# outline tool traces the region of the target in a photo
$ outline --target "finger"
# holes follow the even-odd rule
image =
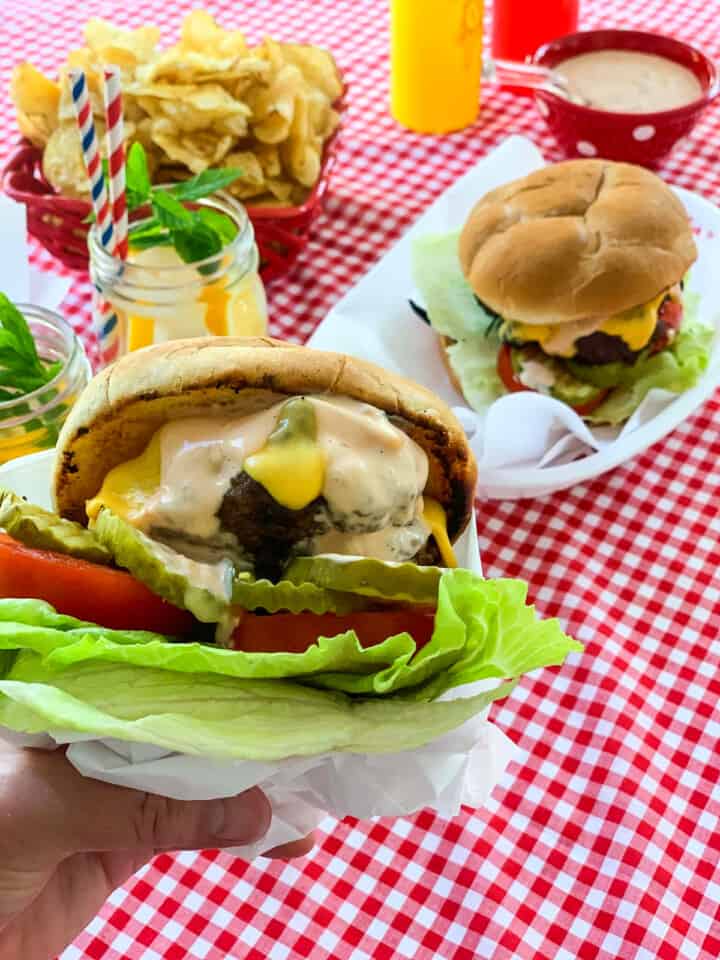
[[[46,960],[59,954],[95,916],[109,895],[152,856],[152,851],[146,851],[142,854],[119,852],[100,854],[77,854],[62,862],[41,889],[20,909],[13,911],[13,919],[0,930],[0,957],[17,958],[24,960]],[[5,905],[0,899],[0,917]]]
[[[286,860],[292,860],[306,855],[312,851],[315,845],[315,834],[310,834],[305,838],[275,847],[262,854],[263,858]]]
[[[271,820],[270,806],[262,791],[254,789],[230,799],[187,802],[158,797],[143,792],[111,785],[81,776],[59,752],[24,750],[11,754],[0,754],[0,821],[5,826],[0,835],[0,859],[21,855],[24,862],[46,863],[74,853],[89,851],[164,849],[199,849],[241,845],[256,842],[266,834]]]

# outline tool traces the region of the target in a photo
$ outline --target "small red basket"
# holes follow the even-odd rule
[[[69,269],[88,271],[87,235],[89,227],[85,221],[91,211],[91,202],[60,196],[42,175],[42,150],[23,140],[10,158],[2,174],[1,186],[7,195],[26,206],[29,233]],[[291,207],[245,206],[253,225],[261,261],[260,272],[265,283],[288,271],[307,242],[312,224],[322,209],[337,154],[338,136],[337,130],[325,145],[319,179],[303,205]]]

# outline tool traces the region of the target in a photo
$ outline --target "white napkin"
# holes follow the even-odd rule
[[[0,250],[3,254],[0,258],[0,292],[4,293],[11,301],[18,303],[29,303],[49,309],[56,309],[66,296],[72,282],[70,278],[58,276],[32,268],[29,264],[29,250],[27,240],[27,223],[25,206],[4,195],[0,195]]]
[[[528,393],[503,396],[483,411],[472,411],[450,382],[431,329],[414,315],[408,304],[409,296],[421,303],[411,278],[411,248],[414,237],[460,229],[474,203],[489,189],[543,167],[543,156],[528,139],[512,135],[468,171],[426,210],[395,246],[339,301],[308,342],[314,347],[346,352],[377,363],[420,382],[437,392],[454,410],[467,433],[480,467],[479,495],[504,498],[536,496],[567,487],[598,474],[636,455],[676,426],[710,395],[720,380],[720,335],[715,340],[710,366],[696,386],[680,396],[664,390],[652,390],[623,427],[588,427],[574,411],[554,398]],[[692,269],[690,289],[700,295],[700,319],[720,329],[720,210],[691,192],[676,189],[696,227],[699,260]]]

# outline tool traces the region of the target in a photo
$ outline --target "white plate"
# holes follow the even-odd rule
[[[52,509],[50,492],[53,467],[55,458],[55,450],[47,450],[12,460],[0,467],[0,486],[10,490],[21,496],[25,497],[29,502],[47,509]]]
[[[412,290],[410,244],[419,235],[459,228],[473,204],[485,191],[543,166],[543,157],[529,140],[511,136],[441,195],[386,255],[338,302],[310,339],[311,346],[338,350],[376,362],[430,387],[452,406],[469,409],[449,380],[439,354],[435,334],[412,314],[407,302]],[[481,467],[478,494],[491,498],[508,499],[540,496],[587,481],[638,455],[680,425],[715,391],[720,378],[720,209],[687,189],[675,188],[695,226],[699,257],[691,272],[691,289],[700,295],[700,319],[717,329],[709,367],[695,386],[671,401],[663,410],[604,449],[567,464],[540,468],[529,466]]]

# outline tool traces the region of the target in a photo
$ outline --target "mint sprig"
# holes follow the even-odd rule
[[[126,163],[126,193],[129,212],[148,204],[152,215],[129,229],[129,239],[132,249],[143,250],[158,246],[173,246],[184,263],[194,263],[216,255],[237,235],[237,227],[232,219],[219,211],[208,208],[189,210],[184,204],[210,195],[228,186],[241,175],[240,169],[209,169],[185,181],[164,189],[152,187],[145,150],[137,141],[128,152]]]

